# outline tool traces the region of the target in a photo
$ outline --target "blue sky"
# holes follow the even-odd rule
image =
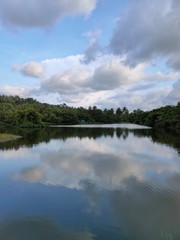
[[[180,2],[176,0],[116,0],[112,1],[106,0],[45,0],[28,0],[25,4],[23,0],[0,0],[0,86],[0,94],[17,95],[24,97],[32,97],[42,102],[59,104],[64,102],[69,105],[86,107],[96,105],[101,108],[126,106],[131,110],[136,108],[149,109],[169,104],[176,104],[180,99],[180,83],[179,79],[180,61],[180,35],[179,31],[180,17]]]

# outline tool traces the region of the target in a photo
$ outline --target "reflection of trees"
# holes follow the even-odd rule
[[[87,128],[79,127],[81,128],[75,127],[55,127],[57,128],[34,129],[6,129],[1,127],[0,132],[11,133],[22,136],[23,138],[13,141],[2,143],[0,143],[0,150],[14,149],[18,149],[20,146],[31,147],[40,143],[41,142],[48,142],[52,139],[59,139],[64,141],[68,138],[73,138],[78,137],[80,140],[86,137],[95,139],[102,137],[112,137],[116,134],[116,138],[123,138],[124,140],[128,137],[129,133],[133,133],[137,137],[142,137],[140,138],[146,137],[150,138],[154,142],[156,142],[169,145],[169,146],[173,147],[180,152],[180,143],[179,139],[180,135],[180,131],[171,129],[166,130],[162,129],[158,130],[159,129],[135,129],[109,128]]]
[[[180,130],[178,129],[142,129],[137,129],[132,131],[136,137],[141,137],[143,138],[145,137],[152,138],[150,139],[154,142],[165,144],[170,146],[176,149],[180,155]]]
[[[20,138],[14,141],[1,142],[0,144],[0,148],[1,150],[16,149],[16,150],[23,146],[27,147],[31,147],[40,143],[41,142],[47,142],[51,139],[50,138],[46,136],[44,129],[33,129],[35,130],[29,129],[1,129],[1,132],[11,133],[22,136],[22,138]]]
[[[126,129],[117,128],[116,131],[116,136],[119,138],[123,137],[124,140],[128,137],[129,131],[130,130]]]
[[[22,136],[23,137],[15,141],[4,142],[0,143],[0,149],[2,150],[13,149],[17,149],[22,146],[31,147],[40,143],[41,142],[48,142],[52,139],[59,139],[64,141],[69,138],[73,138],[77,137],[81,139],[86,137],[95,139],[101,137],[101,136],[108,137],[113,137],[115,129],[111,128],[80,128],[63,127],[59,128],[55,128],[35,129],[1,129],[0,132],[11,133]]]

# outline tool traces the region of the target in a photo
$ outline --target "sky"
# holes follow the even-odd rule
[[[148,110],[167,105],[176,105],[180,98],[180,0],[174,0],[84,0],[25,0],[0,0],[0,94],[11,95],[18,95],[23,98],[32,97],[39,101],[54,104],[60,104],[65,103],[69,106],[79,107],[80,106],[87,107],[95,105],[101,109],[108,108],[126,107],[130,110],[139,109]]]

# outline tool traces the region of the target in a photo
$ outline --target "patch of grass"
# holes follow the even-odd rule
[[[15,140],[21,137],[16,135],[10,134],[0,133],[0,142],[11,141],[11,140]]]

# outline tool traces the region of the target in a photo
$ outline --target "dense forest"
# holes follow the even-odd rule
[[[47,125],[58,125],[65,124],[69,125],[76,124],[82,124],[105,123],[103,124],[112,123],[120,123],[124,122],[133,123],[144,125],[152,127],[165,128],[180,128],[180,102],[175,106],[167,106],[156,109],[149,111],[144,111],[140,109],[135,110],[130,113],[126,107],[120,107],[115,110],[112,108],[103,110],[96,107],[97,106],[89,107],[88,109],[81,107],[76,108],[67,106],[66,104],[53,105],[45,103],[41,103],[36,100],[32,98],[27,98],[25,99],[18,96],[10,96],[0,95],[0,125],[10,125],[16,127],[43,127]]]

